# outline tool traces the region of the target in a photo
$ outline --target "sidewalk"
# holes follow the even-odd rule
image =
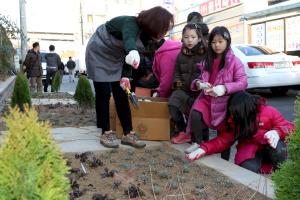
[[[3,109],[4,103],[11,94],[12,92],[14,83],[16,76],[12,76],[10,77],[4,81],[0,81],[0,112]]]

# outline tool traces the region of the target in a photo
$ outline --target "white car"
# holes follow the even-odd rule
[[[248,45],[241,44],[243,45],[233,45],[231,46],[234,53],[243,63],[248,79],[248,88],[271,88],[272,93],[276,94],[281,95],[285,94],[291,86],[295,86],[300,85],[300,57],[287,55],[281,52],[277,52],[264,46]]]

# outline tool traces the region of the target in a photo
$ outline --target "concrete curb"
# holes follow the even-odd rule
[[[207,156],[196,161],[194,161],[198,164],[202,164],[216,170],[217,171],[232,179],[268,197],[269,198],[273,199],[275,198],[273,182],[268,178],[264,177],[264,176],[245,169],[241,167],[230,162],[226,161],[215,155],[210,155],[212,156]],[[188,146],[182,145],[170,145],[174,148],[178,150],[183,153],[184,153],[184,149]]]
[[[0,112],[3,109],[4,103],[9,97],[11,95],[14,83],[15,82],[16,76],[12,76],[10,77],[3,82],[0,82]]]

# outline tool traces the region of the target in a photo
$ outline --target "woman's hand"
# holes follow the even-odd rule
[[[128,78],[124,77],[120,80],[120,86],[123,90],[130,89],[131,89],[131,87],[130,80]]]
[[[278,132],[276,130],[273,130],[266,132],[264,136],[265,139],[267,139],[270,146],[275,149],[277,146],[278,142],[280,138]]]
[[[203,149],[199,147],[200,148],[198,148],[192,152],[186,155],[187,159],[193,161],[198,159],[206,155],[204,154],[206,153],[204,149],[203,151]]]
[[[125,62],[130,65],[135,69],[137,69],[139,65],[140,61],[140,58],[139,54],[137,50],[131,50],[125,58]]]

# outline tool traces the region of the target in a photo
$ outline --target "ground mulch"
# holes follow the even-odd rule
[[[268,198],[226,177],[213,169],[187,161],[181,153],[167,145],[156,147],[139,150],[129,149],[115,149],[104,152],[86,152],[82,154],[77,154],[69,153],[64,155],[71,168],[69,176],[72,186],[72,190],[70,193],[70,199],[79,199],[83,200],[90,199],[142,199],[146,200],[155,199],[175,200],[179,199],[194,200],[228,200],[248,200],[252,199],[261,200]]]

